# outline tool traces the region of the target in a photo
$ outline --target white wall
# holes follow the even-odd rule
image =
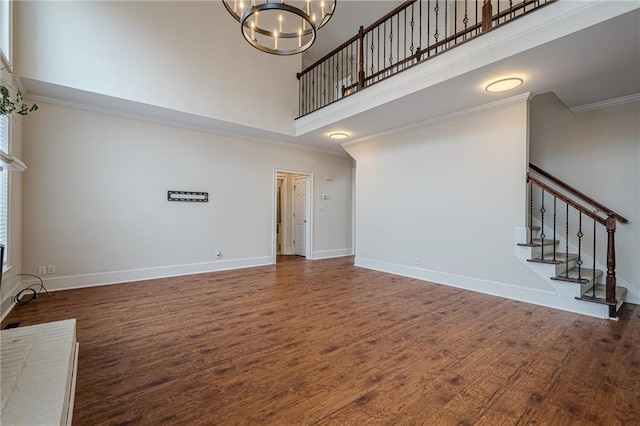
[[[531,127],[530,156],[531,162],[554,175],[627,218],[629,224],[618,224],[616,236],[617,277],[640,293],[640,228],[639,224],[640,212],[640,102],[635,102],[573,114],[564,105],[553,93],[534,97],[531,103]],[[599,251],[607,250],[603,245]]]
[[[248,44],[240,34],[239,25],[219,1],[29,1],[15,3],[15,60],[17,73],[28,78],[216,119],[291,135],[294,131],[293,119],[297,113],[297,73],[300,69],[300,56],[279,57],[262,53]]]
[[[550,287],[514,256],[513,228],[525,226],[526,188],[525,184],[528,128],[528,108],[526,95],[445,121],[346,146],[347,151],[356,159],[356,264],[446,284],[523,300],[536,299],[538,293],[551,292]]]
[[[57,275],[47,278],[52,288],[59,288],[270,263],[274,245],[273,225],[275,221],[275,169],[313,172],[315,194],[331,193],[331,199],[323,203],[324,211],[318,212],[319,203],[315,201],[314,222],[314,251],[324,256],[328,252],[351,254],[351,158],[303,149],[236,139],[43,103],[25,130],[24,157],[29,167],[24,176],[24,271],[34,272],[39,265],[56,265]],[[209,193],[209,203],[167,202],[167,190],[205,191]],[[223,260],[215,260],[215,250],[223,251]],[[325,174],[333,174],[334,181],[324,181]]]
[[[13,39],[12,35],[13,17],[13,2],[6,0],[0,0],[0,55],[4,57],[1,59],[11,64],[13,55],[12,48]],[[4,67],[8,64],[2,63],[2,67]]]

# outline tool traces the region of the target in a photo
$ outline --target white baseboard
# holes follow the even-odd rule
[[[8,314],[10,313],[14,306],[15,306],[13,302],[13,298],[18,292],[22,287],[22,280],[17,280],[14,285],[13,288],[5,293],[0,304],[0,309],[2,313],[1,318],[0,316],[0,321],[3,321]]]
[[[261,257],[215,261],[202,263],[168,266],[152,268],[85,274],[56,277],[43,277],[46,288],[50,291],[56,291],[113,284],[169,277],[204,273],[243,268],[271,265],[272,261],[271,255]]]
[[[350,247],[345,249],[326,250],[318,251],[313,251],[313,258],[314,260],[334,258],[341,257],[349,256],[353,255],[353,251]]]
[[[554,307],[556,306],[548,301],[558,295],[553,291],[549,290],[536,289],[505,283],[472,277],[431,270],[359,257],[355,258],[355,266],[357,266],[430,282],[473,291],[514,300],[546,306]]]

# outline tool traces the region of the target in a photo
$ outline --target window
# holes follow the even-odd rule
[[[8,218],[9,174],[7,167],[3,167],[3,169],[0,173],[0,244],[8,247],[7,243],[8,239]],[[7,116],[0,116],[0,150],[5,153],[9,153],[9,122]],[[5,250],[5,258],[1,260],[3,265],[6,264],[8,250]]]
[[[7,0],[0,0],[0,49],[5,58],[9,62],[11,62],[11,27],[12,21],[11,17],[12,13],[11,6],[12,8],[11,2]]]

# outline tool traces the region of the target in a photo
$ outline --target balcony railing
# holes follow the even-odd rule
[[[482,1],[456,0],[411,0],[404,3],[366,28],[361,26],[358,33],[297,75],[299,82],[299,117],[306,115],[426,60],[495,28],[557,0],[486,0]]]

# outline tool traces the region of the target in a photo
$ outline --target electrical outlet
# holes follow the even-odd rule
[[[416,265],[421,265],[422,261],[421,258],[416,258],[416,262],[415,260]]]
[[[47,268],[47,274],[55,274],[55,265],[48,265]]]
[[[222,257],[223,256],[221,251],[217,250],[216,253],[216,257],[217,259],[221,259]]]
[[[47,272],[46,266],[38,266],[38,275],[45,275]]]

